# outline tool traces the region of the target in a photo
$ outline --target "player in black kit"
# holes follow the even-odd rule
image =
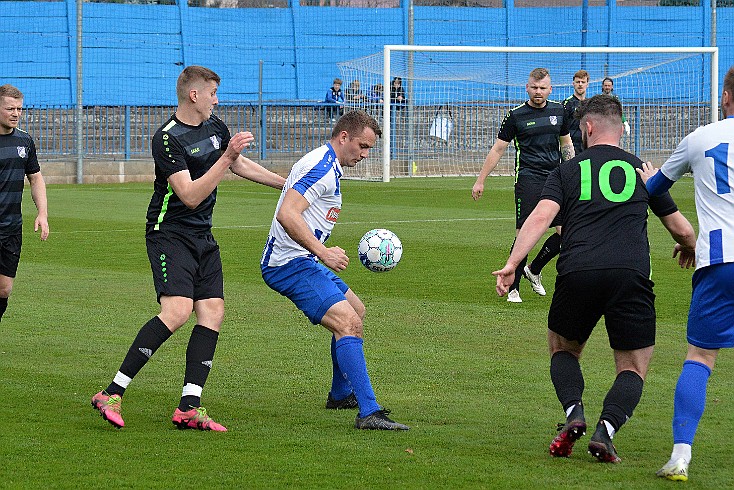
[[[560,103],[547,100],[552,90],[550,74],[545,68],[537,68],[530,72],[526,88],[529,98],[525,103],[510,110],[502,122],[497,139],[487,156],[472,191],[474,201],[482,196],[486,179],[496,166],[511,141],[515,144],[515,190],[516,232],[520,229],[537,203],[547,175],[563,161],[574,157],[573,145],[568,128],[569,122],[565,116],[563,107]],[[508,302],[522,303],[519,293],[519,283],[523,274],[531,283],[533,290],[543,296],[547,293],[541,283],[541,269],[559,252],[561,239],[558,219],[550,225],[557,227],[557,231],[548,238],[530,266],[526,266],[526,256],[518,265],[518,273],[508,296]]]
[[[603,462],[616,463],[620,460],[610,439],[631,416],[641,397],[644,380],[655,342],[655,316],[653,284],[650,278],[650,253],[647,232],[648,206],[683,248],[679,260],[682,265],[692,263],[695,247],[695,233],[689,222],[681,215],[669,194],[652,198],[634,169],[642,168],[642,160],[618,147],[622,133],[622,107],[618,100],[608,95],[598,95],[581,102],[577,110],[586,150],[550,173],[540,201],[518,234],[515,246],[505,266],[493,273],[497,278],[497,291],[500,296],[506,294],[514,279],[515,269],[522,258],[536,243],[557,215],[561,215],[563,230],[561,251],[557,263],[558,276],[548,317],[548,340],[551,357],[551,379],[566,415],[566,424],[560,424],[559,433],[550,445],[550,455],[568,457],[576,440],[585,434],[586,428],[582,399],[584,381],[579,362],[583,348],[597,322],[604,316],[610,345],[614,352],[617,376],[603,403],[603,408],[595,431],[589,443],[589,452]]]
[[[583,69],[576,72],[573,77],[573,84],[574,92],[562,102],[564,109],[565,117],[569,122],[569,130],[571,138],[573,142],[575,154],[577,155],[583,151],[581,130],[579,126],[579,120],[574,117],[576,109],[581,101],[585,99],[589,81],[589,73]]]
[[[25,177],[31,185],[31,194],[38,211],[34,224],[34,231],[40,231],[40,238],[45,241],[49,234],[47,200],[45,183],[37,157],[34,140],[29,134],[18,128],[22,111],[24,96],[16,87],[8,84],[0,86],[0,207],[1,211],[0,216],[0,321],[7,308],[8,300],[11,293],[20,258],[22,243],[22,214],[21,206]]]
[[[155,173],[154,191],[147,211],[146,242],[156,293],[162,310],[141,328],[110,385],[92,397],[92,404],[109,423],[118,428],[125,426],[120,411],[122,397],[129,383],[162,344],[195,313],[196,319],[187,348],[183,390],[180,403],[173,413],[172,422],[182,429],[226,431],[224,426],[212,420],[200,403],[201,392],[210,370],[224,314],[223,276],[219,247],[211,232],[213,210],[216,200],[217,186],[228,171],[245,178],[278,189],[283,187],[285,179],[239,154],[254,138],[250,132],[240,132],[231,137],[227,126],[212,112],[218,101],[217,94],[220,78],[215,72],[200,66],[188,66],[179,76],[177,86],[178,107],[175,113],[154,135],[152,145]]]

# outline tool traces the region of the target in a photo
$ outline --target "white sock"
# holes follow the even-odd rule
[[[130,383],[133,379],[129,377],[118,371],[115,376],[113,380],[113,382],[123,388],[127,388]]]
[[[690,463],[691,459],[691,452],[692,448],[691,445],[684,443],[675,443],[673,449],[671,456],[671,460],[674,461],[682,458],[687,462],[685,463]]]

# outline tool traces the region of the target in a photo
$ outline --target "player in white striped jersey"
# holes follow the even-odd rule
[[[337,246],[329,247],[325,245],[337,220],[342,204],[341,185],[342,167],[352,167],[367,157],[381,131],[376,120],[363,111],[350,111],[337,120],[329,142],[306,155],[293,166],[279,200],[261,261],[262,276],[268,286],[291,300],[314,325],[320,324],[332,333],[331,346],[333,377],[326,404],[327,409],[360,408],[354,424],[359,429],[408,430],[408,426],[396,422],[388,418],[389,411],[378,404],[368,375],[363,348],[363,321],[365,314],[365,306],[356,294],[332,271],[339,272],[347,267],[349,259],[344,250]]]
[[[724,120],[699,128],[684,138],[658,172],[648,163],[640,173],[651,195],[662,192],[688,172],[693,173],[699,230],[696,246],[696,269],[692,279],[693,290],[689,312],[687,329],[688,351],[676,386],[674,402],[673,431],[674,445],[670,460],[657,472],[658,476],[673,480],[686,481],[694,436],[705,408],[707,384],[720,348],[734,348],[734,195],[732,189],[734,170],[734,65],[725,74],[721,102]]]

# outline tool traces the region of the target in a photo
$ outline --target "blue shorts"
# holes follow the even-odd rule
[[[706,349],[729,348],[734,347],[734,263],[722,263],[701,268],[694,273],[692,279],[692,296],[688,319],[687,334],[687,339],[689,343],[695,346]]]
[[[270,288],[291,300],[306,316],[315,325],[320,324],[321,320],[331,306],[346,299],[345,294],[350,288],[335,274],[321,263],[305,257],[294,259],[282,266],[275,267],[261,266],[262,277]]]

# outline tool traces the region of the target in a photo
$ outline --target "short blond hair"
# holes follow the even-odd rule
[[[573,79],[579,78],[588,80],[590,79],[590,75],[589,74],[586,70],[582,69],[580,70],[579,70],[574,74]]]
[[[0,86],[0,97],[8,97],[18,99],[23,99],[24,97],[23,93],[16,87],[9,84],[4,85]]]

